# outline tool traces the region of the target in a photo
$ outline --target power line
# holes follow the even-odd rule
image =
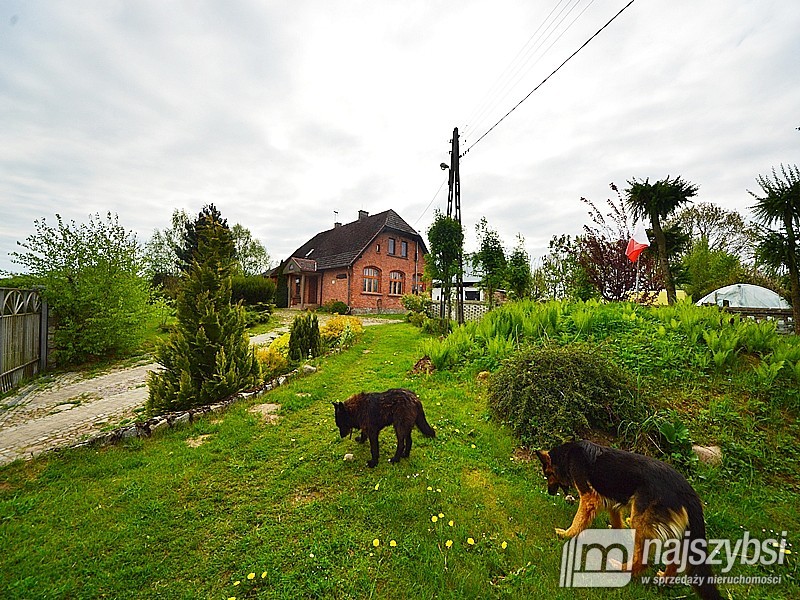
[[[522,79],[548,52],[552,47],[574,24],[577,19],[595,2],[593,0],[559,33],[554,41],[542,51],[542,47],[557,31],[562,24],[583,0],[570,0],[555,16],[549,24],[546,23],[559,7],[561,2],[556,5],[545,20],[529,39],[489,92],[480,109],[467,123],[465,135],[483,128],[483,123],[490,120],[491,112],[504,101]],[[544,30],[535,39],[543,26]],[[539,54],[538,58],[533,59]]]
[[[412,226],[416,226],[417,224],[427,212],[441,191],[444,185],[448,182],[448,178],[445,178],[440,185],[438,189],[426,207],[417,219]]]
[[[558,35],[532,64],[527,68],[529,70],[539,63],[550,50],[588,9],[591,7],[595,0],[591,0],[571,22]],[[511,93],[513,86],[503,94],[496,104],[503,100]],[[555,31],[554,29],[547,37],[540,41],[538,47],[541,47],[550,37]],[[576,3],[564,17],[559,24],[568,16],[577,5]],[[515,86],[522,78],[522,75],[514,83]]]
[[[553,71],[545,78],[502,117],[465,150],[461,156],[465,155],[501,123],[535,92],[573,58],[628,8],[633,4],[635,0],[631,0],[604,25],[588,39],[575,51],[568,57]]]
[[[473,129],[483,118],[483,114],[496,102],[495,98],[497,94],[508,86],[506,79],[512,79],[518,68],[515,66],[519,63],[524,64],[528,60],[527,56],[530,52],[529,48],[537,37],[537,35],[548,22],[553,15],[564,0],[559,0],[547,16],[541,23],[501,74],[487,91],[477,107],[465,123],[466,129]],[[553,25],[547,25],[548,29]]]

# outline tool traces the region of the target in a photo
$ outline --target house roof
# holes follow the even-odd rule
[[[373,239],[384,230],[394,231],[417,240],[420,244],[420,252],[426,255],[427,249],[421,236],[392,209],[370,216],[363,216],[357,221],[337,226],[332,229],[318,233],[307,242],[292,253],[292,258],[313,261],[318,271],[349,266],[361,255]]]

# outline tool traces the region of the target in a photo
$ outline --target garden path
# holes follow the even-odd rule
[[[76,444],[90,436],[126,423],[135,421],[142,412],[147,399],[147,373],[160,367],[155,363],[144,360],[125,367],[117,367],[101,374],[91,374],[72,372],[55,375],[44,375],[22,387],[14,394],[0,401],[0,466],[20,458],[27,459],[46,451]],[[251,344],[266,344],[288,330],[297,311],[279,310],[274,311],[280,324],[269,332],[251,337]],[[391,321],[375,318],[362,318],[364,325],[374,325]],[[330,315],[319,314],[320,325],[325,323]]]

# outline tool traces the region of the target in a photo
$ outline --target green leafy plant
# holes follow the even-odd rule
[[[44,218],[34,221],[35,233],[19,244],[24,251],[10,253],[12,261],[27,269],[26,285],[41,286],[43,295],[56,317],[57,327],[54,335],[57,361],[62,364],[77,364],[102,357],[131,354],[144,341],[146,324],[152,311],[150,304],[150,283],[140,275],[144,266],[140,247],[134,234],[120,225],[117,216],[107,213],[104,219],[97,213],[86,223],[65,222],[57,213],[55,226],[49,225]]]

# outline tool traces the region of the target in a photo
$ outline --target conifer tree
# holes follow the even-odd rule
[[[294,320],[290,330],[289,353],[289,358],[294,361],[301,361],[310,357],[315,357],[321,354],[322,350],[322,345],[317,316],[312,313],[298,315]]]
[[[191,264],[182,279],[177,305],[177,326],[167,342],[157,348],[156,361],[164,367],[163,371],[150,374],[148,379],[149,395],[147,406],[149,414],[167,411],[181,410],[217,401],[258,382],[260,377],[260,367],[247,337],[244,310],[240,305],[231,305],[231,271],[234,264],[233,240],[227,227],[213,215],[207,215],[203,227],[198,228],[198,243]]]

